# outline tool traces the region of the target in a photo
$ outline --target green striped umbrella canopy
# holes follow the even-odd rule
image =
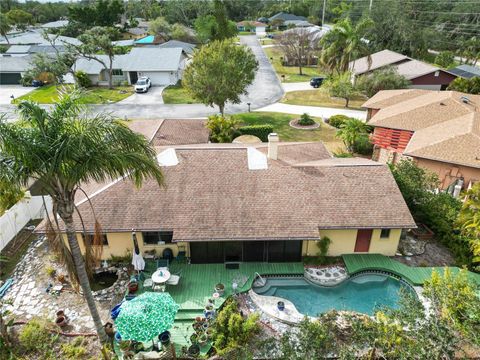
[[[168,329],[173,325],[175,317],[179,307],[168,293],[146,292],[131,300],[126,301],[121,305],[119,314],[115,321],[116,327],[121,336],[122,340],[134,340],[144,342],[149,341]]]

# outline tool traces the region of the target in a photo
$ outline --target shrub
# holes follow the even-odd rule
[[[371,155],[373,152],[373,145],[370,141],[368,135],[358,137],[353,145],[353,151],[356,153],[363,155]]]
[[[27,351],[38,351],[39,349],[43,348],[55,340],[52,336],[49,331],[48,326],[45,322],[35,319],[30,321],[24,326],[19,335],[19,339],[21,344],[25,349]]]
[[[328,120],[328,124],[336,128],[340,128],[342,124],[344,124],[349,118],[348,116],[339,114],[340,115],[335,115],[331,116]]]
[[[343,151],[334,152],[334,157],[339,158],[352,158],[353,156],[354,155],[348,152],[346,152],[342,150]]]
[[[2,45],[0,45],[0,53],[6,53],[6,52],[8,49],[6,46]]]
[[[327,255],[329,247],[331,243],[331,239],[329,237],[325,236],[323,236],[316,244],[319,250],[318,256],[320,262],[324,262],[325,259]]]
[[[77,359],[82,358],[85,354],[86,356],[86,349],[83,344],[84,340],[84,338],[82,337],[78,337],[74,339],[72,343],[66,343],[61,345],[61,350],[63,354],[66,359]]]
[[[20,81],[21,85],[26,86],[31,86],[34,79],[33,75],[31,73],[27,72],[22,76],[22,77]]]
[[[210,140],[215,143],[230,143],[238,132],[237,127],[238,121],[232,118],[228,118],[219,114],[217,115],[213,115],[209,117],[206,126],[210,131]]]
[[[54,277],[56,275],[56,271],[53,267],[49,266],[48,265],[45,269],[46,274],[51,277]]]
[[[315,122],[311,116],[309,114],[305,113],[303,114],[302,114],[298,122],[299,125],[304,126],[309,126],[315,124]]]
[[[45,84],[52,84],[56,82],[56,79],[54,74],[49,72],[42,72],[35,78]]]
[[[448,68],[449,67],[455,63],[455,61],[453,52],[449,51],[441,51],[435,58],[435,63],[439,65],[444,68]]]
[[[269,124],[264,124],[266,125],[257,125],[243,126],[238,129],[238,130],[241,135],[252,135],[257,137],[263,142],[267,142],[268,140],[268,135],[273,132],[273,126]]]
[[[471,94],[480,94],[480,77],[475,77],[470,79],[466,79],[458,77],[453,81],[450,84],[447,89],[449,90],[453,90]]]
[[[79,86],[83,88],[87,88],[92,86],[92,83],[90,79],[87,74],[83,71],[79,71],[75,72],[75,77],[77,81]]]

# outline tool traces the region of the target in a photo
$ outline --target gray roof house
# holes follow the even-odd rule
[[[54,29],[66,27],[69,23],[69,20],[59,20],[57,21],[49,22],[41,25],[40,27],[43,29],[49,29],[54,28]]]
[[[463,64],[449,70],[449,72],[461,77],[468,79],[470,79],[476,77],[480,77],[480,69],[479,67],[465,64]]]
[[[64,52],[66,48],[64,45],[58,45],[54,47],[50,45],[12,45],[5,53],[14,56],[24,56],[28,54],[42,53],[47,54],[51,54],[57,51]]]
[[[4,56],[0,56],[0,85],[14,85],[19,84],[21,79],[23,75],[30,67],[30,63],[32,59],[32,56],[21,56],[15,57],[7,55],[2,55]]]
[[[270,22],[271,22],[278,19],[281,20],[285,21],[283,22],[290,21],[307,21],[307,18],[303,16],[299,16],[292,14],[281,12],[273,16],[268,19],[269,21]]]
[[[454,80],[457,76],[449,71],[444,70],[421,61],[413,59],[405,55],[386,49],[381,51],[371,54],[371,63],[369,64],[367,56],[355,60],[350,62],[349,67],[355,77],[358,76],[368,74],[378,69],[390,66],[395,67],[398,73],[411,81],[411,87],[416,88],[432,90],[445,90],[448,86],[450,82]]]
[[[23,33],[12,36],[8,36],[8,42],[4,36],[0,37],[0,45],[51,45],[50,42],[45,39],[41,33],[33,31],[28,31]],[[48,37],[53,40],[55,39],[55,45],[61,45],[68,44],[79,45],[83,43],[79,40],[71,37],[52,35],[54,34],[48,34]]]
[[[182,48],[184,52],[188,55],[192,55],[196,45],[189,43],[181,41],[175,40],[171,40],[159,45],[157,45],[157,47],[162,48]]]
[[[115,56],[113,63],[113,83],[123,83],[134,84],[140,76],[146,76],[150,78],[153,85],[161,86],[165,85],[176,84],[181,78],[185,67],[186,55],[182,48],[133,48],[128,54]],[[79,58],[73,66],[74,71],[83,71],[89,75],[89,77],[94,85],[106,85],[108,82],[108,73],[99,61]],[[108,65],[108,57],[105,55],[98,55],[97,58],[103,61]]]

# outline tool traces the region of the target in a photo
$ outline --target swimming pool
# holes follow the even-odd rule
[[[375,308],[379,306],[386,306],[395,308],[398,306],[399,292],[401,288],[406,288],[407,291],[413,291],[411,288],[398,280],[389,276],[381,274],[362,274],[346,280],[338,285],[330,287],[326,287],[315,285],[307,281],[303,278],[286,278],[276,277],[266,278],[266,285],[259,287],[254,287],[253,291],[259,295],[280,297],[291,301],[299,312],[305,315],[315,317],[319,314],[333,309],[354,311],[366,314],[373,315]]]

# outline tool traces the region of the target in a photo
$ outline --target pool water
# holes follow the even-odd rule
[[[300,313],[314,317],[333,309],[338,310],[347,310],[372,315],[378,306],[387,306],[393,308],[398,307],[399,292],[402,287],[409,291],[413,291],[410,287],[391,277],[385,275],[375,274],[365,274],[348,279],[340,284],[332,287],[325,287],[312,284],[302,278],[267,278],[267,282],[263,287],[252,288],[258,295],[274,296],[286,299],[292,302]]]

